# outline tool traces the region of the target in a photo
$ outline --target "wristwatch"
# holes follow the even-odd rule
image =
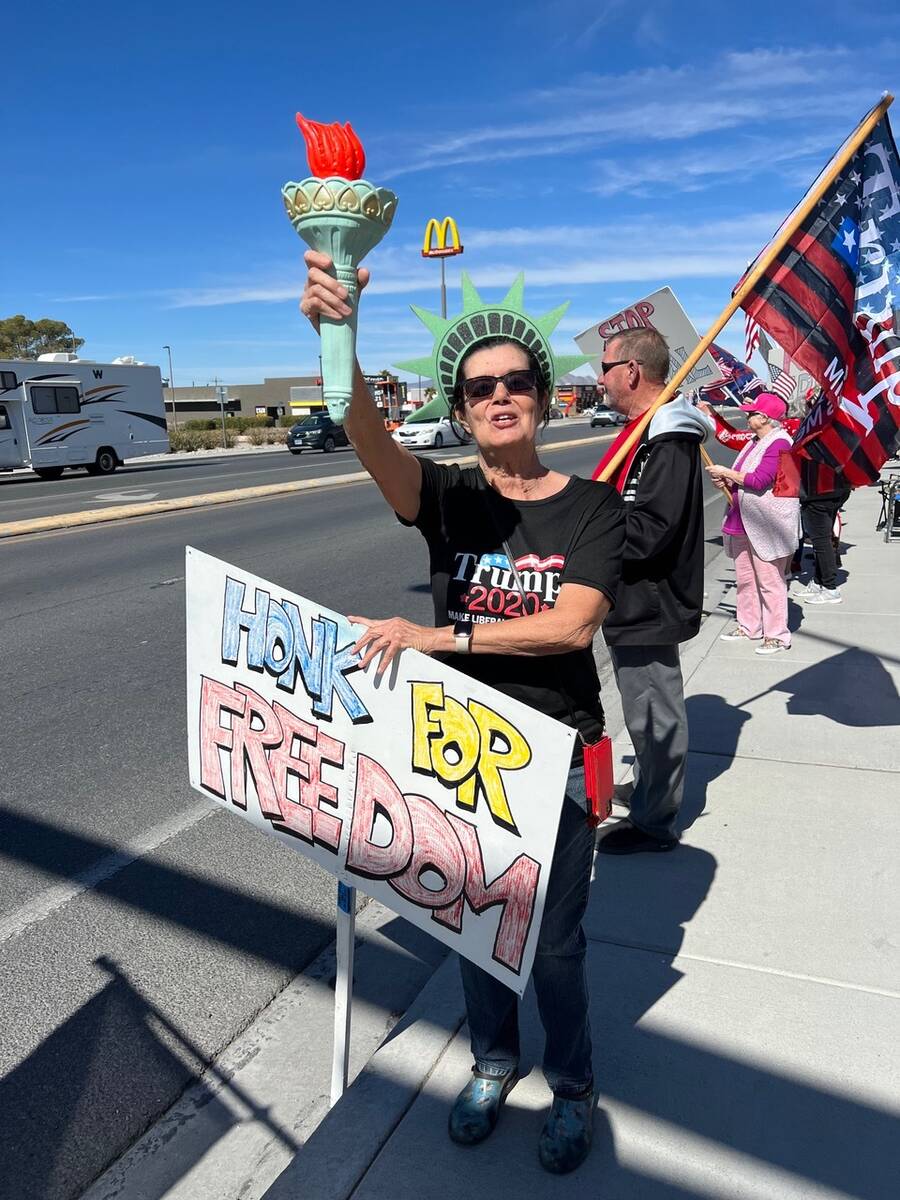
[[[455,652],[459,654],[469,654],[471,651],[471,642],[473,630],[472,624],[464,620],[457,620],[454,625],[453,629],[454,645]]]

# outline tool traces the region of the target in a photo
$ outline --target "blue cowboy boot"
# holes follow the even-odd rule
[[[487,1076],[476,1073],[459,1094],[450,1112],[448,1126],[450,1138],[459,1145],[474,1145],[485,1139],[496,1126],[502,1104],[518,1078],[515,1071],[496,1076]]]
[[[553,1103],[541,1133],[538,1147],[541,1164],[549,1173],[563,1174],[574,1171],[586,1158],[591,1148],[594,1099],[592,1092],[579,1099],[570,1099],[554,1096]]]

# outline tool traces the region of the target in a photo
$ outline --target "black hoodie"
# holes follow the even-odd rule
[[[615,606],[603,624],[604,637],[609,645],[652,645],[680,643],[694,637],[700,629],[703,589],[705,532],[702,487],[703,471],[699,446],[715,430],[710,419],[680,396],[658,410],[644,433],[621,490],[626,507],[626,536],[622,575]]]

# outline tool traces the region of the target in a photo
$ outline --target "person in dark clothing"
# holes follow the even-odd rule
[[[688,732],[678,646],[699,632],[703,594],[704,530],[700,444],[715,431],[711,420],[679,396],[658,410],[612,481],[626,505],[626,536],[622,577],[614,608],[603,627],[622,701],[625,722],[635,750],[635,784],[630,801],[630,816],[599,835],[598,850],[613,854],[672,850],[677,844],[676,820],[682,802],[688,741]],[[610,406],[627,417],[628,422],[595,473],[595,479],[663,389],[669,370],[669,351],[664,338],[655,329],[628,330],[607,341],[601,368]]]
[[[814,577],[804,591],[792,593],[793,597],[810,604],[835,604],[843,602],[837,583],[837,555],[833,533],[834,525],[838,512],[848,500],[851,490],[841,474],[815,462],[802,459],[801,476],[800,510],[803,535],[812,544],[815,562]]]

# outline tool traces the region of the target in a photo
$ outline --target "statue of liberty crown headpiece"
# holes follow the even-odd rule
[[[452,407],[453,390],[459,364],[468,349],[476,343],[494,337],[503,337],[520,344],[533,354],[540,368],[544,386],[551,395],[558,376],[590,361],[590,355],[554,355],[549,339],[570,305],[568,301],[539,318],[530,317],[524,310],[524,273],[519,273],[503,300],[496,304],[484,304],[466,272],[461,273],[463,313],[446,319],[413,305],[411,309],[435,337],[432,355],[395,364],[396,368],[433,378],[437,392],[435,406]]]

